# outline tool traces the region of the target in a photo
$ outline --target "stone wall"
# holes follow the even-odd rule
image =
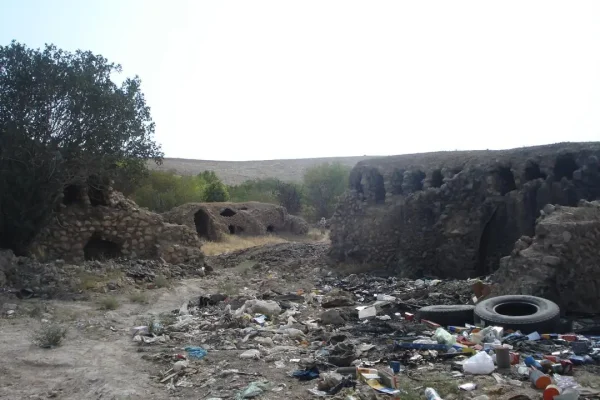
[[[511,255],[500,259],[500,267],[492,277],[493,287],[492,293],[496,295],[507,294],[523,294],[539,296],[553,300],[566,312],[597,313],[600,308],[600,221],[600,203],[582,201],[578,208],[546,205],[536,226],[534,238],[524,236],[517,241]]]
[[[43,261],[47,260],[62,259],[68,262],[81,262],[85,260],[125,257],[132,258],[163,258],[166,262],[174,264],[202,260],[201,244],[195,231],[183,226],[166,223],[160,215],[138,207],[135,203],[127,199],[120,193],[109,190],[105,195],[106,199],[105,204],[92,205],[89,200],[70,202],[57,213],[51,223],[42,230],[36,237],[30,248],[30,252],[39,260]],[[85,194],[73,197],[85,198]]]
[[[302,235],[308,233],[308,224],[300,217],[289,215],[284,207],[266,203],[255,202],[237,203],[224,202],[222,203],[188,203],[175,208],[163,214],[164,219],[172,223],[185,225],[196,231],[199,236],[207,240],[216,241],[222,240],[225,234],[248,235],[264,235],[268,233],[278,233],[287,232]]]
[[[412,277],[429,276],[464,278],[489,274],[498,268],[500,258],[510,253],[515,242],[521,235],[533,235],[535,222],[541,208],[548,203],[575,206],[580,199],[592,200],[600,197],[600,143],[563,143],[553,145],[498,151],[439,152],[379,158],[359,163],[351,172],[348,192],[342,197],[331,222],[332,259],[341,262],[356,262],[370,265],[376,268],[387,268],[402,276]]]

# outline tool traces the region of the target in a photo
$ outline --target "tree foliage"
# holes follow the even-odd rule
[[[127,176],[143,177],[146,161],[151,158],[160,163],[163,154],[153,138],[154,126],[137,77],[125,79],[120,86],[111,81],[111,75],[121,71],[120,66],[109,62],[103,57],[88,51],[65,52],[49,44],[43,50],[30,48],[13,41],[9,46],[0,46],[0,188],[0,247],[9,247],[21,253],[39,229],[45,223],[60,200],[63,190],[72,185],[84,187],[89,184],[104,185],[114,178],[126,187]]]
[[[324,217],[331,217],[338,198],[347,187],[350,169],[342,164],[335,163],[318,165],[307,170],[302,184],[284,182],[272,178],[266,179],[250,180],[238,185],[229,187],[232,201],[240,202],[251,201],[258,201],[282,205],[292,214],[301,214],[308,219],[315,220]]]
[[[186,203],[197,202],[211,202],[226,201],[230,198],[226,187],[212,171],[206,171],[195,176],[179,176],[173,171],[151,171],[146,178],[141,183],[140,187],[135,190],[132,197],[138,205],[145,207],[157,212],[165,212],[175,207]]]
[[[350,168],[338,163],[325,163],[308,169],[304,174],[303,181],[307,208],[305,211],[306,216],[310,219],[328,218],[332,216],[339,196],[346,190],[348,183]]]

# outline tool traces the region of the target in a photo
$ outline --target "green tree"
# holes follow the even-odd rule
[[[281,206],[285,207],[290,214],[299,214],[302,209],[302,191],[300,186],[294,183],[278,182],[277,189],[277,198],[278,202]]]
[[[303,179],[305,193],[306,215],[312,219],[329,218],[333,214],[335,206],[340,195],[346,190],[348,183],[350,168],[338,163],[329,164],[325,163],[308,169],[305,173]]]
[[[277,193],[278,193],[278,186],[280,181],[276,179],[271,178],[267,179],[263,179],[249,180],[234,186],[229,186],[228,190],[232,201],[237,202],[256,201],[275,204],[279,204]]]
[[[215,172],[210,170],[206,170],[198,174],[197,176],[201,179],[207,183],[221,182],[221,181],[218,177]]]
[[[229,200],[229,194],[226,186],[220,181],[214,181],[216,182],[211,182],[206,185],[204,192],[204,202],[223,202]]]
[[[105,186],[112,179],[120,180],[124,186],[129,172],[142,170],[149,158],[159,163],[163,155],[153,138],[154,126],[137,77],[125,79],[120,86],[111,81],[111,74],[121,72],[120,66],[109,62],[103,57],[88,51],[65,52],[49,44],[42,50],[29,48],[14,41],[9,46],[0,46],[0,189],[0,247],[7,247],[23,254],[31,239],[47,221],[62,197],[63,190],[72,186],[85,187],[93,176],[93,185]]]

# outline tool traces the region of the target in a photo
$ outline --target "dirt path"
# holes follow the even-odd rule
[[[160,289],[151,295],[151,305],[130,304],[125,295],[118,298],[123,305],[114,311],[100,311],[96,302],[67,302],[53,301],[45,302],[53,317],[69,322],[69,331],[64,345],[51,350],[42,349],[32,344],[29,334],[41,324],[35,319],[27,316],[0,320],[0,398],[13,399],[59,398],[64,399],[165,399],[164,385],[159,386],[149,378],[157,368],[142,358],[127,332],[142,315],[162,313],[179,307],[185,301],[202,291],[203,279],[192,279],[179,282],[173,289]],[[3,298],[4,302],[16,303],[21,312],[40,304],[35,300],[17,300],[13,298]]]

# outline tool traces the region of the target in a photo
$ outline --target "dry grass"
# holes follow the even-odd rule
[[[114,310],[118,308],[120,304],[117,298],[113,296],[108,296],[101,299],[100,298],[99,305],[100,309],[107,310]]]
[[[65,337],[67,333],[67,328],[59,324],[53,323],[42,325],[40,329],[34,331],[31,338],[33,343],[43,348],[51,348],[59,346]]]
[[[139,291],[135,291],[137,292],[132,292],[129,296],[130,301],[134,303],[136,303],[147,304],[149,301],[148,296],[145,292]]]
[[[171,286],[169,281],[166,277],[162,275],[159,275],[155,277],[154,282],[155,286],[158,288],[163,288]]]
[[[288,241],[286,239],[276,236],[271,235],[259,236],[243,236],[227,235],[222,242],[207,242],[202,246],[202,250],[205,255],[212,256],[243,249],[271,244],[284,243]]]

